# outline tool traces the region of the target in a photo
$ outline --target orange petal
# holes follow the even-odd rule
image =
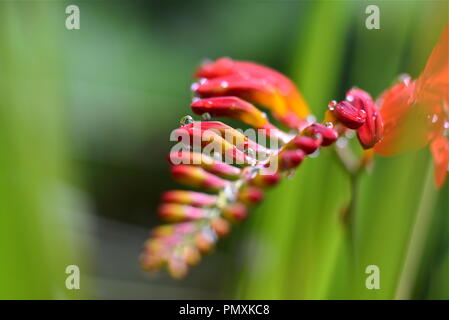
[[[435,184],[439,189],[444,185],[448,171],[449,167],[449,139],[442,135],[438,135],[432,142],[430,148],[433,156],[434,162],[434,168]]]
[[[384,125],[384,135],[383,140],[376,144],[375,151],[381,155],[388,156],[396,154],[405,151],[416,150],[426,145],[429,140],[427,137],[426,115],[416,108],[411,108],[415,105],[414,100],[414,94],[415,82],[409,79],[405,79],[384,92],[379,99],[380,113],[382,117]]]
[[[449,44],[448,46],[449,38],[449,24],[443,32],[441,36],[438,44],[434,47],[430,56],[422,73],[418,79],[416,84],[417,96],[419,100],[432,101],[441,101],[442,99],[447,103],[445,104],[446,112],[449,107]]]

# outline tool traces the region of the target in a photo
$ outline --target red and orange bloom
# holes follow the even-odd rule
[[[278,72],[269,68],[251,62],[243,61],[237,61],[227,58],[221,58],[214,62],[209,62],[202,65],[195,75],[201,80],[192,86],[193,91],[202,97],[235,96],[243,98],[258,104],[270,110],[277,119],[282,123],[293,129],[302,128],[305,124],[304,120],[309,114],[309,109],[304,99],[291,80]]]
[[[435,183],[439,188],[445,183],[449,162],[449,143],[448,139],[449,121],[449,27],[446,27],[438,43],[433,50],[421,75],[415,81],[408,77],[385,91],[381,96],[378,103],[385,126],[384,139],[375,147],[375,151],[381,155],[388,156],[407,151],[416,150],[429,144],[434,159],[435,171]]]
[[[356,129],[363,148],[371,148],[382,136],[382,120],[368,94],[358,89],[351,90],[346,101],[339,104],[324,123],[308,123],[305,119],[309,114],[307,106],[298,90],[290,80],[274,70],[249,62],[234,61],[226,57],[201,66],[197,73],[200,80],[192,86],[193,91],[203,99],[195,98],[190,107],[197,114],[229,118],[240,121],[262,131],[264,135],[270,137],[270,147],[259,144],[241,132],[221,122],[209,121],[194,122],[191,118],[173,133],[187,150],[170,152],[169,161],[172,165],[172,175],[174,179],[190,187],[204,190],[209,193],[175,190],[164,193],[158,212],[161,218],[173,223],[155,229],[151,239],[146,244],[141,260],[143,268],[150,271],[159,269],[165,265],[173,277],[180,278],[186,274],[189,266],[198,263],[202,254],[210,252],[219,238],[228,234],[232,224],[244,220],[248,215],[249,207],[261,201],[265,190],[277,184],[284,176],[297,168],[308,156],[323,147],[331,145],[338,139],[339,132],[333,126],[342,124],[347,129]],[[272,112],[274,118],[295,131],[287,133],[270,122],[267,116],[254,105],[244,99],[265,107]],[[219,158],[208,156],[195,147],[213,147]],[[282,145],[271,145],[271,137]],[[249,151],[265,155],[259,159]]]

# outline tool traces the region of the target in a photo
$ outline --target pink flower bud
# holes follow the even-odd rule
[[[311,137],[305,136],[297,135],[283,148],[288,149],[299,149],[303,150],[306,154],[310,154],[314,152],[319,148],[321,143],[321,139],[316,139]]]
[[[269,124],[267,117],[258,109],[254,105],[234,96],[227,96],[225,97],[218,97],[196,100],[191,105],[192,110],[197,114],[201,114],[208,113],[212,116],[223,116],[238,120],[239,120],[256,128],[263,128]]]
[[[190,164],[197,165],[203,168],[207,171],[226,178],[231,179],[237,179],[242,171],[238,168],[225,163],[214,159],[204,154],[198,152],[182,151],[177,152],[171,152],[168,158],[169,162],[174,165],[179,164]]]
[[[347,127],[351,129],[357,129],[365,123],[366,117],[366,112],[362,109],[360,109],[354,105],[346,101],[343,101],[336,104],[335,106],[331,107],[333,114],[337,120]]]
[[[223,211],[223,217],[224,217],[231,221],[236,222],[241,221],[246,218],[247,214],[247,211],[246,206],[240,203],[235,203],[227,206]]]
[[[230,229],[230,225],[229,222],[221,218],[215,218],[211,220],[211,226],[217,234],[217,235],[221,237],[225,236],[229,233]]]
[[[177,221],[194,220],[207,218],[209,215],[209,211],[206,209],[185,205],[173,203],[167,203],[159,205],[158,212],[162,219],[169,221],[175,222]]]
[[[165,202],[171,202],[196,206],[211,206],[217,203],[218,197],[216,196],[198,192],[181,190],[173,190],[165,192],[162,196],[162,200]]]
[[[194,241],[197,248],[202,252],[206,253],[210,251],[211,251],[215,244],[216,240],[217,240],[215,235],[210,232],[215,232],[211,230],[204,230],[200,232],[194,237]]]
[[[301,133],[303,135],[315,138],[321,138],[322,140],[321,144],[322,146],[326,146],[330,145],[336,141],[338,137],[338,133],[333,129],[324,125],[317,123],[313,123],[304,129]]]
[[[238,194],[238,200],[243,203],[247,205],[250,205],[255,204],[259,202],[263,199],[264,196],[263,191],[256,187],[250,186],[246,186],[242,188],[241,188]]]
[[[281,170],[287,170],[295,168],[301,163],[305,156],[305,152],[300,149],[295,149],[297,150],[284,150],[279,154],[280,166]]]
[[[271,187],[275,185],[279,182],[280,178],[280,176],[277,172],[272,174],[258,174],[252,179],[250,181],[251,184],[257,187],[264,188]]]
[[[358,89],[352,89],[347,92],[346,100],[360,110],[364,110],[366,114],[366,120],[362,126],[357,129],[357,135],[359,140],[361,144],[364,149],[368,149],[374,147],[374,145],[382,139],[383,135],[383,123],[382,118],[375,104],[370,95],[366,92],[362,90]]]
[[[173,178],[177,181],[187,185],[208,190],[217,191],[225,187],[229,182],[218,177],[212,174],[207,172],[202,168],[189,165],[177,165],[173,166],[171,171]]]
[[[168,260],[168,270],[171,276],[176,279],[180,279],[182,278],[186,275],[188,271],[188,267],[186,262],[180,257],[178,257],[174,256]]]

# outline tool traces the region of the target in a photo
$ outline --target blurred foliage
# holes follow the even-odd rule
[[[72,1],[0,2],[0,65],[2,72],[0,91],[0,164],[0,249],[4,263],[0,264],[0,298],[66,298],[73,294],[63,288],[67,264],[89,265],[89,255],[85,248],[99,245],[79,241],[77,230],[96,229],[84,214],[88,205],[97,216],[148,228],[159,223],[154,213],[162,191],[178,186],[169,179],[166,155],[171,146],[168,136],[183,115],[189,114],[190,88],[194,68],[203,60],[226,56],[263,63],[288,75],[298,84],[319,120],[329,100],[342,98],[347,89],[355,85],[377,96],[403,72],[418,75],[448,18],[448,3],[444,1],[161,1],[77,1],[81,14],[81,30],[65,30],[65,9]],[[136,274],[138,281],[170,286],[189,296],[187,285],[215,290],[218,297],[257,298],[273,299],[282,298],[449,298],[449,247],[448,186],[437,192],[432,185],[432,168],[427,149],[393,158],[377,158],[372,172],[365,173],[360,181],[353,244],[341,219],[341,211],[350,199],[350,182],[331,152],[324,151],[317,158],[306,160],[295,176],[268,193],[266,201],[252,213],[249,221],[235,227],[231,236],[220,244],[215,255],[208,257],[182,282]],[[365,289],[365,266],[375,264],[381,268],[381,291]],[[381,30],[365,29],[365,9],[368,4],[378,4],[381,10]],[[104,265],[115,265],[118,261],[135,267],[138,260],[121,261],[119,254],[105,256]],[[89,293],[83,290],[77,297],[86,297]],[[211,279],[220,279],[212,288]],[[121,292],[126,298],[133,293]],[[90,262],[97,266],[97,257]]]
[[[87,252],[83,251],[83,244],[77,240],[76,230],[85,220],[82,195],[71,185],[74,181],[68,161],[68,145],[64,109],[66,88],[63,83],[61,45],[56,40],[58,32],[54,31],[55,16],[47,7],[37,3],[24,3],[2,2],[0,12],[0,68],[2,72],[0,83],[0,249],[1,256],[0,271],[0,299],[61,299],[87,297],[89,284],[82,282],[80,291],[70,291],[66,289],[66,267],[75,263],[82,271],[86,271]]]

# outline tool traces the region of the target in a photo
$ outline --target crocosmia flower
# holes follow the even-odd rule
[[[434,48],[421,75],[415,80],[405,76],[401,81],[385,91],[381,96],[378,102],[384,123],[384,139],[376,145],[375,150],[378,154],[386,156],[394,155],[402,152],[416,150],[430,144],[430,149],[434,158],[435,172],[435,182],[438,188],[444,184],[446,178],[449,164],[449,143],[448,139],[449,125],[449,50],[448,46],[449,36],[449,27],[446,27],[438,43]]]
[[[198,70],[196,75],[200,78],[199,82],[194,84],[192,88],[199,96],[204,97],[229,96],[237,96],[249,100],[262,106],[270,110],[277,119],[282,123],[293,129],[301,128],[304,124],[304,120],[309,113],[308,107],[304,99],[291,80],[278,72],[267,67],[250,62],[244,61],[235,61],[229,58],[221,58],[214,62],[208,62],[203,64]]]
[[[197,72],[198,81],[191,86],[196,96],[190,106],[194,113],[202,116],[203,121],[195,121],[189,116],[183,117],[180,127],[173,131],[173,135],[185,149],[171,151],[168,158],[173,179],[192,190],[172,190],[163,194],[162,203],[157,210],[160,217],[171,224],[156,228],[145,245],[141,258],[142,267],[151,272],[165,266],[174,279],[186,276],[189,267],[197,264],[203,255],[212,251],[218,239],[229,234],[232,224],[239,223],[248,216],[250,207],[255,205],[263,199],[265,191],[279,183],[281,179],[299,168],[303,161],[322,147],[332,146],[339,138],[339,134],[352,129],[356,130],[360,142],[364,148],[372,148],[382,137],[382,119],[368,93],[358,89],[351,89],[346,101],[337,105],[331,117],[322,123],[310,123],[305,120],[309,113],[308,108],[298,89],[287,77],[269,68],[250,62],[235,61],[228,58],[221,58],[216,61],[203,64]],[[258,134],[253,136],[221,122],[211,120],[212,117],[222,117],[239,121],[256,129]],[[289,128],[289,133],[270,122],[268,116],[257,107],[265,107],[279,123]],[[260,132],[262,137],[271,139],[269,144],[260,144],[257,138]]]

